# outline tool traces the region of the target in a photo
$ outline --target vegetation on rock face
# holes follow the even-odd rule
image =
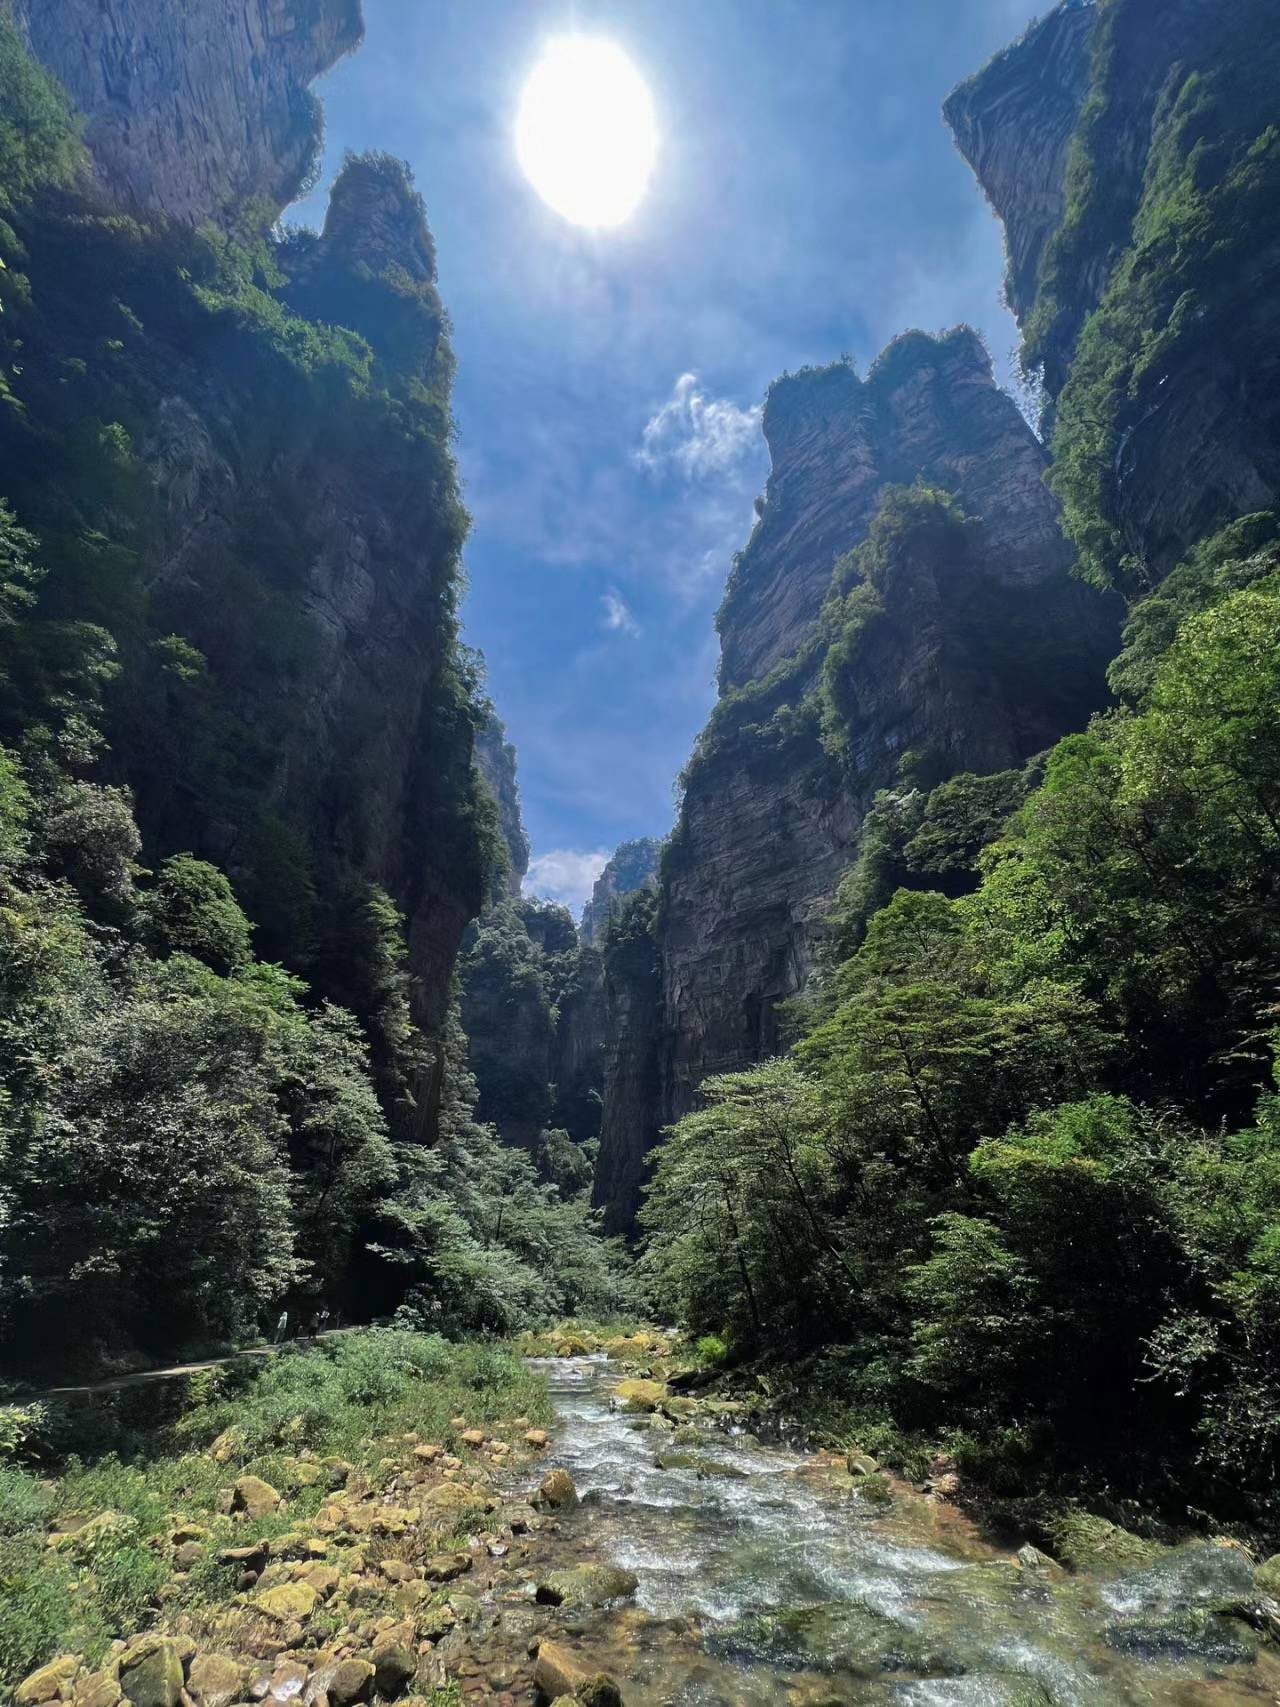
[[[1280,774],[1275,757],[1274,708],[1280,698],[1280,594],[1271,517],[1236,523],[1169,580],[1158,607],[1136,610],[1116,676],[1132,702],[1058,744],[1030,796],[1025,778],[958,779],[926,798],[885,794],[876,808],[876,837],[843,891],[827,978],[792,1057],[706,1084],[706,1106],[678,1123],[661,1149],[647,1208],[647,1267],[662,1300],[694,1330],[725,1332],[738,1353],[842,1346],[850,1401],[905,1428],[981,1439],[988,1472],[1025,1491],[1070,1473],[1124,1476],[1171,1502],[1190,1496],[1274,1530],[1280,1449],[1275,1256],[1280,1227],[1273,1005],[1280,941],[1274,874],[1280,851]],[[903,888],[874,910],[911,852],[939,889]],[[974,893],[944,892],[994,830]]]
[[[546,1186],[479,1124],[454,1019],[433,1037],[419,1026],[403,910],[377,876],[388,861],[409,896],[431,870],[459,910],[479,908],[497,845],[496,808],[471,767],[472,735],[488,711],[455,628],[464,515],[449,446],[449,353],[443,311],[428,274],[333,257],[341,232],[268,243],[116,216],[75,186],[83,158],[75,116],[0,14],[0,461],[0,1164],[0,1317],[6,1366],[21,1373],[235,1342],[324,1305],[349,1308],[366,1271],[378,1303],[457,1335],[614,1301],[617,1289],[579,1193]],[[424,684],[410,775],[374,776],[367,729],[345,726],[307,819],[282,811],[277,765],[318,685],[319,630],[306,614],[305,579],[316,547],[309,457],[323,453],[410,503],[416,563],[396,588],[397,623],[419,633]],[[235,498],[194,559],[169,533],[187,481]],[[429,252],[420,204],[399,167],[379,160],[348,163],[344,208],[351,213],[353,176],[389,197]],[[399,789],[407,792],[406,846],[378,851]],[[390,584],[402,565],[371,565]]]
[[[1103,0],[1096,25],[1092,85],[1071,150],[1065,217],[1045,253],[1036,304],[1027,326],[1022,360],[1028,371],[1044,367],[1055,406],[1053,485],[1063,500],[1066,527],[1079,549],[1082,572],[1096,584],[1142,594],[1157,580],[1138,530],[1124,523],[1120,489],[1128,438],[1163,404],[1168,379],[1199,359],[1249,366],[1257,352],[1236,350],[1235,336],[1260,288],[1257,261],[1273,241],[1274,212],[1280,201],[1280,133],[1274,120],[1278,65],[1273,20],[1266,6],[1247,3],[1198,16],[1196,51],[1189,62],[1175,67],[1154,105],[1150,150],[1140,179],[1131,165],[1117,169],[1117,139],[1134,120],[1123,83],[1123,68],[1144,62],[1150,15],[1131,0]],[[1097,280],[1108,280],[1097,302]]]

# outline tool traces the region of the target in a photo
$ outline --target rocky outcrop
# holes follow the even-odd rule
[[[885,486],[923,480],[957,491],[970,515],[993,519],[988,535],[994,566],[1003,579],[1033,583],[1061,573],[1068,559],[1053,502],[1042,489],[1044,459],[1025,421],[993,381],[989,359],[976,334],[963,326],[938,339],[914,332],[894,342],[875,363],[864,381],[845,363],[786,376],[771,387],[762,419],[772,465],[759,521],[734,567],[718,618],[722,649],[721,686],[726,691],[763,678],[814,634],[836,559],[863,538]]]
[[[1092,0],[1069,0],[1032,25],[1020,41],[997,55],[981,72],[955,90],[944,105],[944,115],[966,160],[970,163],[1006,233],[1006,293],[1009,306],[1021,319],[1034,304],[1044,249],[1061,224],[1066,204],[1065,188],[1068,153],[1089,87],[1092,38],[1098,10]]]
[[[256,223],[265,225],[299,194],[316,161],[323,134],[322,114],[308,86],[360,43],[363,31],[361,0],[102,0],[16,0],[16,18],[35,55],[57,76],[88,121],[86,137],[98,177],[111,199],[130,211],[167,214],[192,224],[244,215],[255,203]]]
[[[702,1078],[758,1060],[783,1045],[780,1006],[805,987],[820,924],[876,790],[894,779],[904,758],[927,769],[930,783],[966,768],[992,772],[1018,763],[1085,718],[1105,697],[1105,666],[1117,646],[1119,608],[1075,582],[1054,499],[1043,482],[1046,454],[1010,398],[998,390],[978,338],[964,329],[937,339],[914,333],[894,342],[863,383],[844,365],[794,376],[775,387],[765,418],[774,462],[764,512],[720,614],[726,690],[690,764],[680,816],[666,857],[651,957],[607,971],[611,1025],[597,1193],[621,1227],[628,1224],[658,1130],[690,1109]],[[853,725],[843,759],[834,758],[821,739],[815,688],[840,618],[832,597],[832,560],[863,541],[889,489],[920,478],[951,491],[970,520],[947,547],[880,589],[883,611],[850,656],[844,688]]]
[[[508,867],[503,877],[504,890],[512,900],[519,896],[529,863],[530,849],[522,818],[516,775],[516,750],[506,739],[505,727],[492,711],[477,733],[475,747],[476,766],[497,807],[499,830],[508,853]]]
[[[1005,226],[1010,265],[1009,299],[1026,332],[1025,359],[1044,378],[1068,523],[1090,556],[1089,572],[1144,591],[1160,580],[1198,540],[1242,513],[1274,506],[1280,498],[1280,352],[1274,305],[1280,277],[1280,235],[1271,214],[1280,173],[1269,137],[1280,98],[1280,41],[1271,0],[1222,6],[1215,0],[1117,0],[1084,8],[1068,0],[951,96],[945,108],[957,141]],[[1076,359],[1085,322],[1100,308],[1105,321],[1083,372]]]
[[[620,844],[595,882],[591,898],[584,907],[580,929],[584,942],[598,944],[602,941],[606,925],[626,897],[641,888],[655,886],[663,843],[655,838],[641,838]]]
[[[603,1211],[606,1230],[616,1234],[633,1230],[647,1168],[647,1158],[657,1138],[663,1095],[661,1056],[663,1029],[663,976],[653,900],[647,900],[628,913],[629,929],[612,935],[605,958],[606,1039],[604,1067],[604,1114],[592,1201]]]
[[[377,1052],[397,927],[377,890],[387,890],[404,920],[414,1018],[429,1035],[442,1028],[457,946],[486,889],[472,748],[477,711],[457,642],[456,600],[465,523],[449,441],[450,356],[423,206],[404,167],[377,156],[346,163],[324,233],[284,240],[248,287],[218,243],[154,212],[196,221],[248,196],[278,202],[296,186],[298,129],[284,122],[308,80],[359,38],[359,10],[351,0],[176,5],[51,3],[23,13],[32,43],[87,108],[101,185],[9,208],[31,290],[6,295],[3,336],[26,351],[0,430],[5,496],[59,571],[48,592],[60,616],[94,620],[111,632],[124,667],[108,696],[106,776],[133,789],[148,860],[190,850],[225,868],[257,926],[257,952],[285,963],[366,1020]],[[429,1052],[418,1082],[394,1110],[404,1136],[431,1136],[438,1077]],[[103,190],[139,218],[101,218]]]

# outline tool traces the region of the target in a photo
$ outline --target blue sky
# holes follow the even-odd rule
[[[732,553],[745,542],[768,461],[757,423],[765,388],[780,371],[851,354],[864,366],[897,331],[973,322],[1005,367],[1015,331],[999,300],[1000,232],[939,117],[945,93],[1027,25],[1032,0],[368,0],[366,45],[320,84],[329,123],[322,190],[294,215],[319,224],[325,188],[346,149],[383,148],[409,161],[426,202],[456,338],[458,455],[474,527],[467,551],[466,639],[486,652],[491,691],[518,751],[522,802],[535,856],[530,887],[578,906],[594,872],[618,841],[670,829],[676,777],[714,699],[715,614]],[[566,225],[526,185],[515,159],[511,130],[520,89],[546,38],[575,28],[609,36],[627,51],[651,85],[662,138],[648,198],[625,228],[593,235]]]

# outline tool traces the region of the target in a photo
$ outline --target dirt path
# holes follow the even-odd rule
[[[84,1396],[189,1376],[204,1370],[225,1366],[245,1358],[267,1359],[292,1346],[310,1345],[357,1331],[355,1327],[343,1327],[276,1343],[259,1344],[222,1357],[139,1371],[94,1382],[61,1385],[38,1390],[27,1390],[15,1396],[22,1401]]]

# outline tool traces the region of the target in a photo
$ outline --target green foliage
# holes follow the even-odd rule
[[[158,879],[144,903],[147,930],[161,954],[190,954],[224,975],[243,969],[251,960],[251,928],[224,874],[208,863],[188,854],[172,856],[164,862]]]
[[[42,188],[68,184],[83,167],[85,158],[80,139],[80,122],[59,82],[29,56],[10,17],[0,13],[0,209],[9,208]]]
[[[230,1594],[226,1570],[213,1564],[219,1549],[311,1521],[329,1494],[326,1486],[291,1488],[288,1513],[251,1521],[225,1516],[221,1506],[230,1479],[248,1472],[288,1488],[289,1461],[301,1450],[345,1459],[377,1487],[387,1442],[412,1430],[453,1443],[452,1418],[461,1413],[481,1425],[522,1415],[543,1423],[551,1418],[546,1386],[514,1354],[488,1345],[458,1345],[402,1331],[377,1330],[345,1336],[308,1352],[287,1351],[266,1364],[245,1362],[224,1372],[217,1391],[194,1391],[175,1423],[155,1423],[135,1437],[129,1458],[90,1452],[61,1461],[53,1482],[0,1466],[0,1686],[9,1687],[57,1653],[81,1652],[93,1663],[107,1658],[110,1642],[151,1625],[159,1597],[192,1610],[214,1611]],[[208,1565],[175,1579],[168,1538],[177,1511],[211,1531]],[[47,1548],[46,1521],[52,1513],[107,1519],[64,1552]],[[236,1442],[236,1459],[217,1463],[204,1451],[224,1430]]]
[[[644,1212],[646,1277],[660,1305],[695,1333],[719,1332],[743,1355],[818,1354],[849,1415],[910,1439],[948,1437],[969,1471],[1017,1498],[1084,1480],[1128,1484],[1184,1513],[1189,1498],[1279,1534],[1280,1104],[1272,1085],[1280,927],[1274,874],[1280,864],[1280,593],[1273,517],[1246,517],[1206,543],[1130,621],[1118,670],[1128,700],[1021,773],[882,792],[870,815],[862,857],[841,888],[818,999],[800,1014],[804,1033],[790,1057],[704,1084],[703,1103],[664,1138]]]

